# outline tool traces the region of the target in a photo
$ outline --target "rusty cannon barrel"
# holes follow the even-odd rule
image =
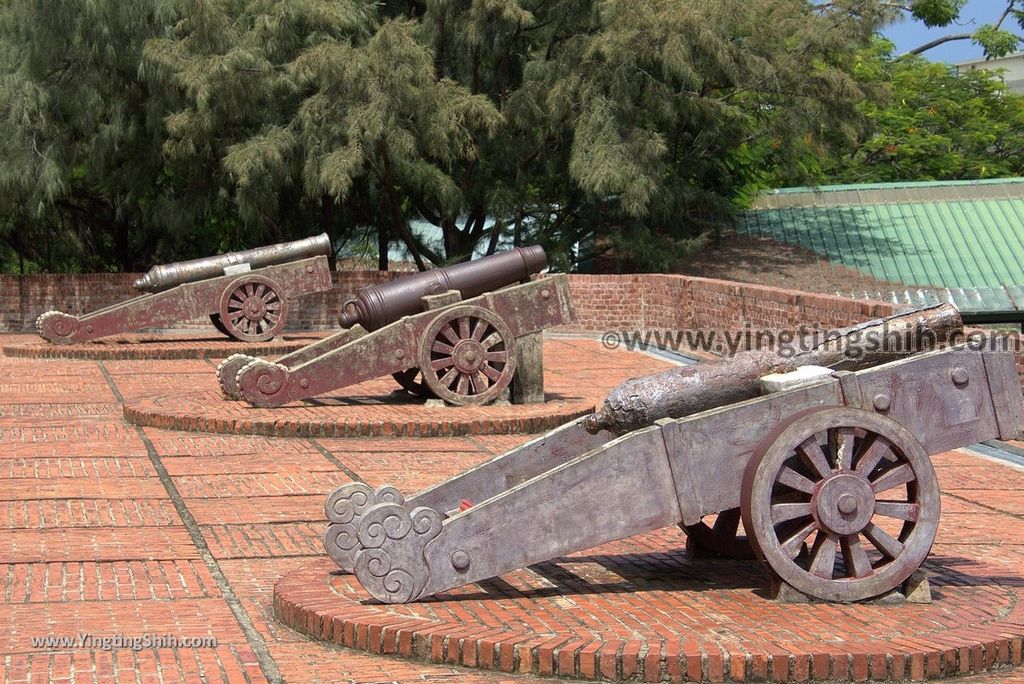
[[[404,316],[416,314],[423,310],[422,297],[457,290],[465,300],[528,279],[531,275],[541,272],[547,265],[546,254],[540,245],[515,249],[474,260],[410,275],[387,283],[362,287],[355,298],[344,303],[339,321],[343,329],[359,323],[368,331],[376,330]]]
[[[939,304],[837,330],[812,344],[801,344],[799,353],[784,354],[777,350],[756,350],[740,352],[731,358],[672,369],[651,375],[629,379],[611,391],[599,411],[584,419],[584,428],[593,435],[605,429],[618,435],[645,427],[662,418],[679,418],[756,397],[759,393],[759,379],[764,375],[790,372],[804,366],[818,366],[846,370],[870,367],[921,351],[944,346],[957,338],[963,331],[962,320],[956,308],[949,304]]]
[[[314,237],[197,259],[154,266],[133,285],[135,289],[146,292],[159,292],[186,283],[194,282],[226,274],[231,267],[247,265],[253,269],[270,266],[331,253],[331,243],[327,234],[323,233]]]

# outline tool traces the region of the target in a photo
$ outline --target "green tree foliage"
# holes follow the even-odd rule
[[[183,150],[193,165],[226,172],[241,220],[248,226],[277,219],[283,191],[296,193],[288,208],[311,202],[345,208],[350,218],[374,225],[379,235],[402,240],[419,264],[466,257],[482,239],[492,251],[504,230],[542,239],[557,252],[591,230],[604,228],[605,243],[640,265],[658,267],[696,241],[727,212],[738,192],[755,180],[743,162],[745,146],[771,139],[771,163],[785,165],[797,158],[793,141],[817,134],[822,118],[850,127],[861,92],[848,73],[853,51],[881,17],[852,16],[847,6],[818,10],[803,2],[560,0],[521,2],[510,0],[387,2],[373,21],[367,21],[368,4],[308,2],[288,6],[289,22],[277,17],[286,5],[272,1],[188,5],[173,36],[147,44],[146,67],[181,92],[183,107],[168,118],[171,158]],[[409,218],[423,218],[442,230],[442,245],[431,245],[412,233]]]
[[[800,0],[69,0],[10,0],[0,7],[0,154],[0,239],[12,253],[41,268],[134,269],[151,263],[328,231],[337,243],[375,236],[384,267],[388,244],[403,243],[421,267],[467,257],[477,247],[493,252],[503,237],[543,242],[560,265],[568,265],[570,247],[594,231],[625,267],[667,268],[677,256],[700,245],[751,192],[780,177],[810,179],[821,170],[817,150],[863,137],[863,102],[880,80],[859,83],[856,57],[878,27],[902,13],[940,26],[957,18],[961,0],[930,0],[901,6],[882,0],[852,0],[815,4]],[[412,230],[417,219],[435,225],[442,238],[434,241]]]
[[[141,77],[164,92],[166,134],[162,150],[165,162],[175,170],[176,185],[207,215],[223,217],[228,245],[235,246],[290,239],[322,229],[335,234],[337,208],[331,198],[307,190],[301,177],[307,151],[300,143],[295,120],[307,96],[289,68],[302,53],[369,37],[375,17],[370,3],[317,0],[254,0],[247,2],[195,0],[179,0],[175,20],[162,37],[145,41],[140,68]]]
[[[0,200],[7,229],[3,240],[21,256],[57,269],[74,265],[97,269],[113,266],[132,270],[145,257],[150,232],[162,228],[157,221],[142,220],[159,189],[163,165],[159,156],[163,112],[152,107],[148,86],[137,77],[142,42],[158,33],[167,19],[151,1],[53,3],[24,0],[10,0],[0,12],[0,48],[4,71],[0,89],[0,156]]]
[[[825,173],[831,180],[853,182],[965,179],[1024,175],[1024,96],[1009,92],[999,73],[983,69],[966,71],[960,74],[947,65],[912,56],[893,59],[889,53],[892,46],[879,40],[873,50],[865,54],[858,68],[859,78],[885,85],[889,95],[884,101],[864,102],[862,109],[870,125],[868,132],[848,153],[834,158]]]

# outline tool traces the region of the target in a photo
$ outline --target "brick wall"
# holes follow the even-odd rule
[[[52,309],[79,315],[117,303],[138,295],[131,285],[141,274],[45,274],[41,275],[0,275],[0,331],[9,332],[34,331],[35,321],[39,314]],[[292,330],[318,330],[336,327],[340,305],[363,286],[386,281],[398,277],[400,273],[369,271],[345,271],[332,274],[335,288],[332,292],[312,294],[289,302],[288,328]],[[192,328],[210,325],[207,317],[181,322],[169,327],[180,328]]]
[[[801,324],[835,328],[895,313],[894,305],[777,288],[678,275],[634,274],[626,275],[571,275],[570,280],[577,320],[559,331],[589,333],[629,330],[742,330],[746,325],[755,330],[793,330]],[[137,295],[131,284],[140,274],[50,274],[44,275],[0,275],[0,332],[32,332],[38,314],[53,308],[80,315]],[[341,305],[362,286],[388,281],[405,274],[397,272],[345,271],[333,274],[335,290],[290,301],[289,330],[334,330]],[[176,329],[209,326],[206,318],[176,323]],[[1018,370],[1024,379],[1024,356],[1017,355]]]
[[[614,276],[573,275],[569,278],[578,320],[564,330],[583,332],[616,331],[624,328],[676,330],[690,328],[737,330],[747,325],[755,328],[792,329],[801,324],[818,324],[824,327],[838,327],[892,314],[894,306],[880,302],[869,302],[776,288],[677,275],[642,274]]]
[[[131,284],[140,274],[45,274],[20,276],[12,275],[0,275],[0,330],[8,332],[34,331],[34,323],[39,314],[52,309],[61,309],[69,313],[76,314],[107,306],[122,300],[133,292]]]
[[[740,329],[747,325],[753,328],[792,329],[802,324],[838,327],[894,313],[893,305],[770,287],[678,275],[634,274],[626,275],[570,275],[577,321],[560,329],[566,332],[595,332],[623,330]],[[80,315],[137,295],[131,284],[140,274],[49,274],[45,275],[0,275],[0,332],[33,331],[38,314],[53,308]],[[289,325],[290,330],[321,330],[334,328],[341,305],[363,286],[388,281],[405,274],[395,272],[345,271],[333,274],[334,291],[310,295],[290,302]],[[179,322],[175,327],[183,328],[208,325],[207,319]]]
[[[890,305],[753,285],[675,275],[637,274],[633,275],[570,275],[570,281],[578,320],[565,331],[592,332],[629,328],[650,329],[718,328],[737,329],[746,324],[756,327],[791,328],[802,322],[836,327],[891,313]],[[14,332],[31,331],[39,314],[52,308],[79,315],[125,300],[138,294],[130,285],[140,274],[50,274],[42,275],[0,275],[0,331]],[[333,274],[335,290],[311,295],[290,302],[289,327],[292,331],[334,328],[341,304],[363,286],[388,281],[403,274],[372,271],[346,271]],[[209,324],[206,319],[179,322],[173,327],[186,328]]]

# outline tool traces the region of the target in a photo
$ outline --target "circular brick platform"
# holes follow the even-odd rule
[[[385,605],[372,601],[353,576],[339,574],[329,559],[316,560],[277,581],[274,593],[274,607],[281,621],[304,634],[367,652],[495,670],[588,679],[651,681],[916,681],[993,670],[1020,663],[1024,616],[1019,583],[1000,584],[992,567],[938,554],[927,562],[934,602],[926,605],[876,605],[780,604],[766,598],[766,575],[756,562],[692,559],[683,551],[684,537],[673,527],[464,587],[417,604]]]
[[[337,396],[323,397],[275,408],[255,408],[246,403],[228,400],[219,392],[172,393],[130,401],[124,406],[124,416],[128,422],[138,425],[187,431],[289,437],[428,437],[507,434],[533,434],[547,431],[594,410],[594,403],[586,401],[550,400],[543,404],[470,407],[426,406],[422,400],[394,390],[398,387],[389,377],[355,386],[364,396]]]
[[[8,357],[98,360],[165,360],[223,358],[236,353],[243,353],[255,356],[277,356],[286,354],[301,348],[321,338],[322,334],[313,333],[285,335],[263,343],[245,343],[212,333],[143,333],[113,336],[89,342],[69,345],[56,345],[37,338],[29,342],[5,345],[1,348],[3,355]]]

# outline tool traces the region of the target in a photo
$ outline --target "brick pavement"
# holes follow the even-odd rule
[[[935,601],[928,605],[785,605],[766,600],[767,578],[757,562],[697,559],[681,550],[686,543],[679,529],[668,528],[575,554],[441,594],[436,601],[390,606],[366,603],[367,595],[352,576],[335,574],[331,561],[321,558],[285,575],[275,588],[276,607],[282,620],[302,631],[361,650],[472,665],[484,662],[498,670],[560,674],[589,679],[634,679],[657,682],[684,672],[697,681],[752,681],[769,676],[780,681],[839,680],[866,678],[885,680],[966,673],[1019,661],[1024,618],[1018,595],[1024,576],[962,542],[964,524],[978,516],[966,506],[946,505],[944,526],[926,569],[932,579]],[[1005,541],[1019,552],[1019,540]]]
[[[190,433],[125,425],[120,404],[162,389],[171,380],[213,377],[213,366],[207,361],[65,361],[0,358],[0,550],[0,622],[11,627],[0,635],[0,682],[239,681],[455,682],[535,681],[539,678],[472,669],[450,664],[458,648],[473,642],[474,628],[453,633],[436,662],[380,656],[312,641],[278,621],[271,606],[278,579],[302,571],[321,557],[322,496],[354,474],[370,483],[396,482],[409,491],[418,489],[501,452],[527,438],[511,435],[409,439],[285,439],[238,435]],[[946,595],[974,600],[958,612],[981,621],[986,610],[1004,611],[1024,583],[1018,494],[1024,473],[959,452],[937,459],[946,508],[933,564]],[[624,602],[643,580],[632,567],[639,557],[662,564],[680,563],[681,536],[672,529],[622,542],[604,565],[590,557],[541,568],[550,582],[585,581],[589,572],[603,572],[614,590],[597,593],[602,601]],[[597,396],[624,377],[662,368],[664,363],[642,355],[603,353],[597,343],[560,340],[547,364],[550,376],[576,382]],[[31,636],[82,634],[138,636],[147,633],[218,637],[217,648],[70,649],[32,647]],[[682,604],[712,595],[720,583],[714,561],[668,581],[696,591],[662,592]],[[533,606],[507,597],[494,602],[487,623],[500,631],[516,627]],[[754,581],[733,578],[720,590],[744,593],[750,601],[733,606],[734,615],[764,605]],[[679,611],[672,618],[721,630],[715,613]],[[601,649],[582,644],[568,649],[576,661],[602,666]],[[523,591],[542,574],[524,570],[506,577],[511,592]],[[537,614],[546,631],[560,626],[556,592],[544,599],[555,607]],[[535,650],[519,650],[517,663],[536,656],[538,669],[553,646],[548,636]],[[577,622],[597,630],[606,616],[569,611]],[[636,644],[624,639],[613,647],[631,668]],[[967,682],[1024,682],[1016,673],[999,673]],[[871,629],[871,613],[854,614]],[[664,549],[668,556],[648,556],[651,548]],[[849,660],[856,675],[864,659]],[[584,594],[571,594],[567,600],[582,603]],[[979,477],[979,465],[997,476]]]
[[[45,681],[262,681],[279,677],[289,681],[419,682],[424,681],[497,682],[524,678],[370,657],[318,644],[278,623],[270,608],[273,585],[281,574],[321,554],[322,504],[325,493],[350,478],[337,464],[356,454],[351,466],[371,478],[375,454],[399,471],[403,462],[443,463],[447,452],[456,454],[458,467],[484,460],[493,454],[485,445],[469,438],[352,440],[271,439],[267,437],[199,434],[130,426],[121,419],[123,401],[160,390],[172,382],[214,381],[214,365],[205,360],[63,361],[3,357],[0,361],[0,544],[0,622],[12,628],[0,636],[0,682]],[[138,635],[217,636],[218,648],[147,648],[139,651],[32,647],[31,636]],[[0,336],[0,343],[9,344],[17,336]]]
[[[118,381],[127,400],[123,415],[131,424],[188,431],[275,436],[322,437],[435,437],[467,435],[542,433],[592,411],[612,386],[642,371],[646,362],[656,363],[649,357],[640,354],[618,355],[619,362],[610,364],[600,346],[555,338],[547,342],[548,354],[554,359],[573,359],[574,364],[555,363],[545,377],[545,404],[466,407],[454,411],[449,407],[424,406],[422,401],[397,390],[395,382],[388,376],[330,392],[324,396],[271,409],[256,408],[239,401],[226,401],[209,370],[193,363],[187,372],[164,376],[161,391],[155,393],[146,375]],[[600,376],[589,383],[586,374],[597,372]]]
[[[37,335],[4,335],[3,355],[11,358],[118,360],[223,358],[235,353],[244,353],[257,356],[271,356],[287,354],[323,337],[325,333],[289,333],[261,343],[246,343],[231,339],[212,330],[208,332],[156,333],[134,333],[111,336],[88,342],[68,345],[55,345],[43,340]]]

